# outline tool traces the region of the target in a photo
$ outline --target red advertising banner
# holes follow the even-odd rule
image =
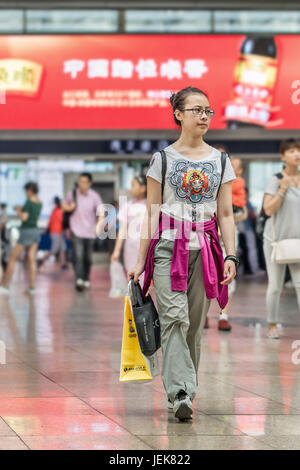
[[[249,38],[239,35],[86,35],[46,36],[0,36],[0,129],[71,129],[175,129],[169,97],[170,92],[189,86],[196,86],[207,93],[215,113],[211,125],[211,129],[224,129],[246,123],[274,129],[300,129],[300,63],[298,57],[300,46],[300,35]]]

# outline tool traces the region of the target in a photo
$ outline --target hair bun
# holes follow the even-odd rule
[[[170,99],[171,105],[174,107],[176,97],[176,93],[172,93],[169,99]]]

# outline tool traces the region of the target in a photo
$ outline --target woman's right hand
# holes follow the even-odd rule
[[[280,191],[286,192],[290,185],[291,181],[289,177],[285,175],[284,175],[282,179],[280,180],[279,185]]]
[[[140,262],[137,262],[133,269],[130,271],[128,271],[127,278],[128,282],[133,278],[135,283],[138,283],[139,279],[139,276],[144,272],[145,266],[145,261],[144,263]]]

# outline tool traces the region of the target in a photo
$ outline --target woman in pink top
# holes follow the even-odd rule
[[[153,279],[161,328],[161,339],[163,358],[162,378],[169,402],[168,406],[180,420],[190,419],[192,415],[192,401],[196,394],[198,382],[197,377],[200,355],[201,337],[211,298],[217,298],[220,305],[224,308],[228,299],[228,284],[235,278],[237,261],[235,243],[235,231],[232,204],[232,185],[235,175],[228,156],[222,165],[221,152],[207,144],[203,138],[209,127],[213,113],[207,95],[197,88],[188,87],[172,95],[170,99],[172,106],[175,123],[181,127],[181,134],[178,140],[164,149],[166,156],[166,171],[162,196],[162,157],[158,151],[152,157],[147,174],[147,211],[143,222],[137,263],[128,274],[128,278],[138,282],[140,276],[145,271],[144,290],[148,284],[153,265]],[[224,262],[217,230],[219,224],[227,255]],[[187,226],[187,231],[180,231],[183,225]],[[158,231],[159,239],[155,245],[155,238]],[[201,223],[203,228],[200,234]],[[170,222],[168,228],[166,222]]]

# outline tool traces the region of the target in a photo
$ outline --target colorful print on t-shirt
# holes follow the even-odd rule
[[[215,162],[193,162],[181,160],[173,162],[168,178],[169,183],[175,193],[175,198],[182,201],[184,200],[188,203],[202,203],[214,200],[215,195],[214,195],[216,188],[218,188],[220,179],[217,173],[217,168]]]

